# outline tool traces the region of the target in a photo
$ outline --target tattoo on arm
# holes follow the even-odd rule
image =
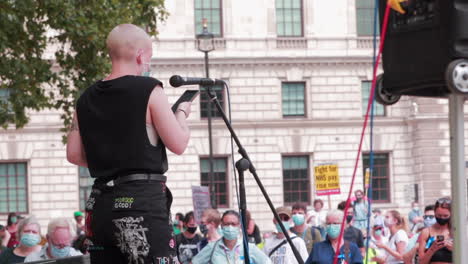
[[[76,119],[74,119],[70,127],[70,132],[74,131],[78,131],[79,129],[78,123]]]

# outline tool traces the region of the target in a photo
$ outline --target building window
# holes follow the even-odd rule
[[[207,27],[209,32],[213,33],[215,37],[222,37],[222,15],[221,0],[195,0],[195,30],[196,34],[202,33],[203,28],[203,24],[202,22],[205,17],[207,20]]]
[[[12,212],[24,213],[28,213],[27,182],[27,178],[26,163],[22,162],[18,162],[16,163],[0,163],[0,214],[6,214]]]
[[[282,158],[283,178],[283,183],[284,203],[290,205],[296,202],[302,202],[310,205],[310,195],[309,191],[310,189],[309,164],[309,160],[308,156],[285,156]]]
[[[80,210],[83,211],[87,208],[85,206],[87,199],[88,199],[91,192],[92,186],[94,183],[95,178],[91,177],[88,169],[83,167],[79,167],[79,194]]]
[[[362,109],[363,115],[365,115],[367,111],[368,103],[372,82],[368,81],[362,81],[361,83],[362,97]],[[374,116],[385,116],[385,106],[375,101],[373,105],[374,105]]]
[[[373,153],[374,161],[373,165],[372,182],[372,196],[373,202],[382,203],[386,203],[390,202],[390,184],[389,161],[389,153]],[[363,154],[363,175],[365,175],[365,171],[370,165],[370,154],[366,153],[367,154]]]
[[[5,88],[1,88],[0,91],[0,109],[4,109],[5,110],[9,113],[13,112],[12,105],[10,101],[11,91],[11,89]]]
[[[302,4],[302,0],[276,0],[276,7],[277,35],[280,37],[303,37],[303,31]]]
[[[305,116],[305,82],[282,82],[282,105],[283,117],[294,116]]]
[[[200,101],[200,107],[201,117],[203,118],[207,118],[208,116],[208,103],[210,99],[207,93],[204,88],[201,88]],[[221,105],[224,111],[224,86],[222,85],[215,85],[211,88],[215,93],[217,98]],[[211,106],[211,117],[214,118],[220,118],[221,116],[214,103],[212,101]]]
[[[375,0],[356,0],[356,12],[357,32],[357,36],[372,36],[374,31],[374,20],[375,4]],[[377,26],[377,35],[379,32],[380,26]],[[378,15],[377,18],[378,20]]]
[[[226,208],[229,206],[229,199],[227,169],[227,157],[219,158],[221,157],[213,158],[213,180],[215,192],[214,194],[217,207]],[[211,191],[209,174],[210,170],[209,158],[200,158],[201,174],[201,186],[208,186]]]

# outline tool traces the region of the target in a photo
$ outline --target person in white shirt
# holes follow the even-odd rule
[[[324,204],[322,200],[320,199],[315,199],[313,203],[314,209],[308,212],[308,216],[307,223],[314,227],[316,227],[320,230],[321,234],[321,235],[324,239],[326,233],[325,230],[325,226],[327,211],[323,210]]]
[[[44,260],[63,258],[82,255],[81,251],[78,251],[71,246],[72,241],[76,234],[74,226],[69,219],[63,218],[58,218],[50,221],[48,225],[47,237],[47,244],[43,246],[41,250],[33,253],[27,256],[24,262],[30,262]]]
[[[381,248],[385,250],[387,254],[386,261],[385,263],[390,264],[399,264],[403,263],[403,258],[408,244],[407,225],[404,218],[399,212],[395,210],[391,210],[386,213],[385,218],[385,225],[390,229],[390,235],[388,243],[376,242],[377,247]]]
[[[276,220],[277,219],[273,219],[273,223],[275,224],[278,233],[269,238],[265,240],[265,244],[263,250],[265,254],[269,257],[273,264],[294,264],[298,263],[298,262],[292,250],[285,237],[285,235]],[[304,262],[307,258],[308,254],[304,240],[296,235],[289,231],[290,230],[291,210],[286,207],[280,207],[276,209],[276,210],[285,228],[290,236],[295,247],[298,251]]]

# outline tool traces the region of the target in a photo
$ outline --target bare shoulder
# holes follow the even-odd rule
[[[156,101],[161,99],[165,97],[164,89],[160,86],[159,85],[155,86],[150,95],[149,102],[149,106],[153,106],[157,105]]]

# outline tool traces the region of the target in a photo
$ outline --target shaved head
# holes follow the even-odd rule
[[[106,44],[112,61],[131,61],[135,59],[139,55],[150,52],[149,56],[151,57],[152,42],[150,37],[144,30],[139,27],[132,24],[122,24],[115,27],[109,34],[106,41]]]

